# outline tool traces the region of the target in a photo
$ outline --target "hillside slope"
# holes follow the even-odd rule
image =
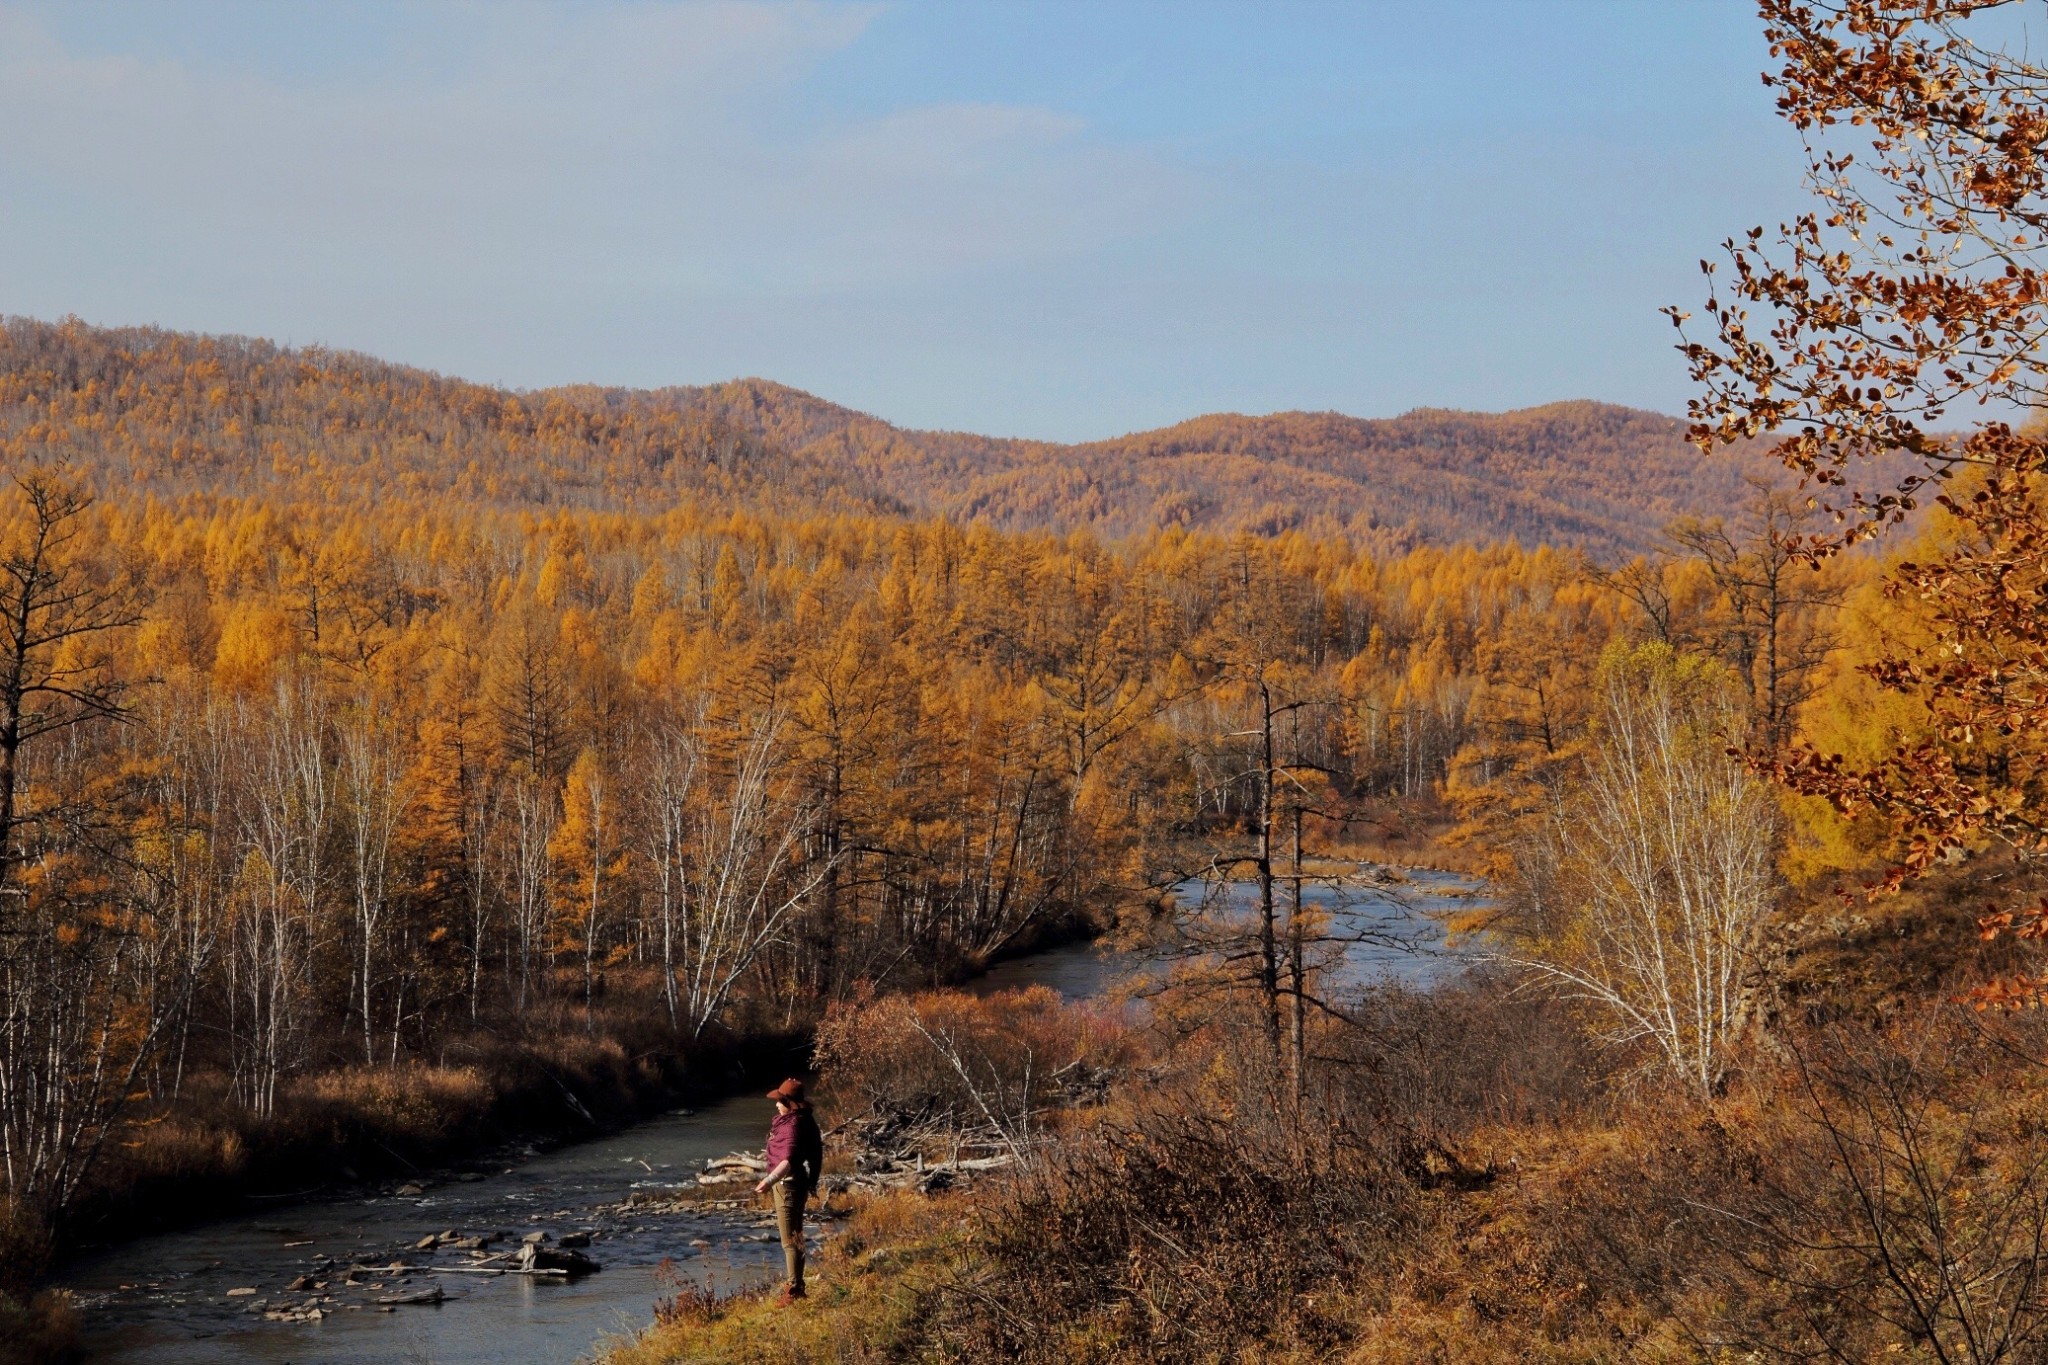
[[[1589,401],[1566,402],[1499,415],[1422,409],[1384,421],[1299,411],[1260,417],[1220,414],[1106,441],[1069,445],[905,429],[764,380],[744,380],[653,395],[859,477],[907,503],[1012,529],[1085,525],[1114,536],[1176,523],[1199,528],[1338,532],[1388,542],[1519,540],[1577,545],[1607,556],[1642,549],[1678,514],[1726,512],[1746,497],[1744,479],[1769,472],[1760,460],[1731,454],[1704,460],[1683,440],[1684,424],[1673,417]]]
[[[113,486],[146,493],[256,495],[348,504],[439,497],[462,503],[507,507],[564,505],[608,509],[696,500],[739,506],[770,498],[830,511],[893,515],[910,509],[855,485],[844,473],[767,443],[750,431],[629,391],[573,387],[521,393],[461,381],[351,353],[282,347],[258,339],[188,335],[151,328],[110,329],[9,318],[0,321],[0,465],[55,455],[68,458]]]
[[[935,513],[1014,530],[1087,528],[1111,538],[1176,524],[1206,530],[1343,534],[1390,550],[1422,543],[1509,539],[1579,546],[1607,558],[1645,549],[1674,515],[1724,512],[1742,502],[1754,459],[1698,457],[1676,418],[1584,401],[1498,414],[1421,410],[1383,421],[1325,413],[1204,416],[1164,429],[1075,445],[905,429],[766,380],[651,391],[577,386],[516,393],[347,353],[282,347],[255,339],[0,320],[0,460],[62,452],[124,486],[162,494],[284,492],[350,502],[433,495],[497,505],[618,507],[692,500],[742,506],[761,501],[867,514]]]

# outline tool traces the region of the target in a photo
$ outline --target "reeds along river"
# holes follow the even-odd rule
[[[186,1231],[143,1238],[71,1264],[62,1279],[82,1300],[93,1361],[132,1365],[433,1362],[437,1365],[556,1365],[585,1356],[602,1335],[640,1330],[661,1293],[656,1268],[667,1258],[686,1279],[734,1286],[767,1281],[779,1272],[780,1254],[764,1210],[636,1215],[620,1208],[635,1190],[686,1182],[711,1158],[760,1145],[771,1106],[745,1095],[699,1110],[653,1119],[606,1138],[551,1152],[496,1153],[407,1187],[241,1214]],[[1335,968],[1361,982],[1380,977],[1424,987],[1458,967],[1435,916],[1471,903],[1472,883],[1448,874],[1421,872],[1396,889],[1308,887],[1303,899],[1326,910],[1333,940],[1357,930],[1357,941],[1338,944]],[[601,1273],[568,1282],[421,1271],[358,1273],[355,1288],[338,1289],[349,1266],[421,1265],[437,1259],[416,1249],[421,1238],[442,1232],[516,1238],[533,1230],[591,1233]],[[1093,997],[1137,962],[1112,958],[1083,943],[1005,962],[976,983],[979,990],[1044,983],[1071,999]],[[1221,888],[1226,917],[1256,902],[1252,888]],[[445,1297],[432,1305],[379,1303],[436,1289]],[[319,1318],[279,1322],[265,1313],[299,1314],[319,1306]],[[1181,898],[1192,901],[1207,889],[1190,883]],[[312,1283],[297,1292],[286,1288],[302,1276]]]

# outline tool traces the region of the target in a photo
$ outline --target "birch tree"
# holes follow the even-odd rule
[[[1724,1076],[1729,1046],[1747,1013],[1759,932],[1775,904],[1778,809],[1771,790],[1727,750],[1748,726],[1724,669],[1655,645],[1611,652],[1603,664],[1600,713],[1591,745],[1554,794],[1548,810],[1515,851],[1521,918],[1512,927],[1519,938],[1502,956],[1591,1010],[1604,1037],[1617,1044],[1648,1043],[1672,1075],[1703,1095],[1712,1094]]]
[[[702,805],[696,836],[698,846],[687,926],[688,958],[684,965],[684,1016],[692,1035],[699,1035],[717,1016],[734,989],[765,948],[782,935],[796,909],[832,874],[831,858],[801,859],[815,810],[797,797],[784,764],[783,718],[772,710],[757,714],[748,723],[716,792]]]
[[[536,952],[544,945],[552,902],[550,891],[551,849],[559,805],[547,783],[528,771],[515,778],[511,787],[511,867],[513,894],[510,904],[517,958],[517,1004],[522,1011],[531,1003]]]
[[[376,980],[376,956],[387,910],[390,863],[394,839],[412,804],[401,744],[390,719],[368,695],[352,707],[341,726],[337,745],[358,952],[358,990],[365,1064],[375,1061],[373,992]]]
[[[603,937],[610,885],[619,871],[617,801],[606,765],[593,747],[581,751],[562,788],[563,813],[554,835],[554,863],[565,879],[560,903],[564,946],[573,947],[581,957],[585,1009],[594,1001],[596,965]]]
[[[655,897],[655,928],[661,960],[663,1000],[672,1029],[680,1025],[677,975],[685,921],[690,903],[689,850],[702,750],[700,735],[702,710],[687,718],[670,711],[651,723],[645,738],[648,766],[645,785],[647,809],[641,832]]]
[[[246,851],[238,887],[237,952],[246,1013],[239,1034],[244,1045],[239,1077],[250,1106],[261,1114],[274,1109],[279,1079],[295,1059],[320,899],[326,876],[325,845],[329,827],[332,777],[326,756],[326,701],[310,679],[281,682],[266,713],[245,715],[247,787],[242,805],[242,835]]]
[[[87,1172],[118,1121],[161,1032],[166,1013],[139,1007],[136,964],[148,902],[100,849],[98,820],[32,821],[16,845],[16,874],[6,923],[0,926],[0,1177],[5,1177],[0,1226],[11,1222],[9,1205],[35,1222],[46,1222],[73,1201]],[[51,805],[78,811],[106,756],[104,746],[80,728],[64,744],[48,746],[28,773]]]

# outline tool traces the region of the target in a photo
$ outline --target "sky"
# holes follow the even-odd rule
[[[910,426],[1067,440],[1114,436],[1216,411],[1331,410],[1382,417],[1424,406],[1496,411],[1579,397],[1681,413],[1690,388],[1661,306],[1704,299],[1698,265],[1724,238],[1801,208],[1799,147],[1758,78],[1768,59],[1752,7],[1738,0],[1348,0],[1344,3],[930,0],[631,3],[0,0],[0,313],[250,335],[347,348],[484,382],[527,388],[579,381],[648,387],[763,376]]]

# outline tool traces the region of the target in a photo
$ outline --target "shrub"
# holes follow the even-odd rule
[[[79,1337],[80,1319],[69,1295],[61,1291],[43,1291],[21,1300],[0,1292],[0,1365],[58,1365],[82,1359],[84,1354]]]
[[[1128,1058],[1126,1029],[1118,1017],[1097,1008],[1065,1004],[1056,993],[1043,986],[979,996],[953,991],[865,999],[832,1008],[818,1029],[815,1058],[841,1108],[909,1122],[932,1121],[994,1126],[1014,1141],[1028,1136],[1039,1113],[1105,1081],[1106,1074]]]
[[[1789,1058],[1777,1072],[1760,1073],[1711,1113],[1643,1115],[1630,1148],[1583,1182],[1574,1216],[1584,1263],[1602,1280],[1676,1315],[1702,1344],[1786,1359],[1852,1361],[1893,1358],[1972,1362],[2040,1360],[2048,1350],[2048,1152],[2042,1121],[2048,1078],[2025,1054],[2038,1049],[2040,1028],[1994,1036],[1961,1012],[1933,1011],[1891,1028],[1837,1026],[1788,1039]]]
[[[976,1241],[987,1268],[948,1284],[934,1331],[948,1349],[972,1360],[1064,1362],[1092,1358],[1198,1361],[1233,1358],[1253,1343],[1266,1342],[1321,1353],[1343,1340],[1343,1327],[1318,1309],[1322,1297],[1382,1257],[1401,1239],[1414,1207],[1412,1186],[1377,1153],[1334,1132],[1305,1145],[1261,1126],[1240,1125],[1210,1114],[1160,1112],[1128,1125],[1105,1125],[1074,1141],[992,1199]]]

